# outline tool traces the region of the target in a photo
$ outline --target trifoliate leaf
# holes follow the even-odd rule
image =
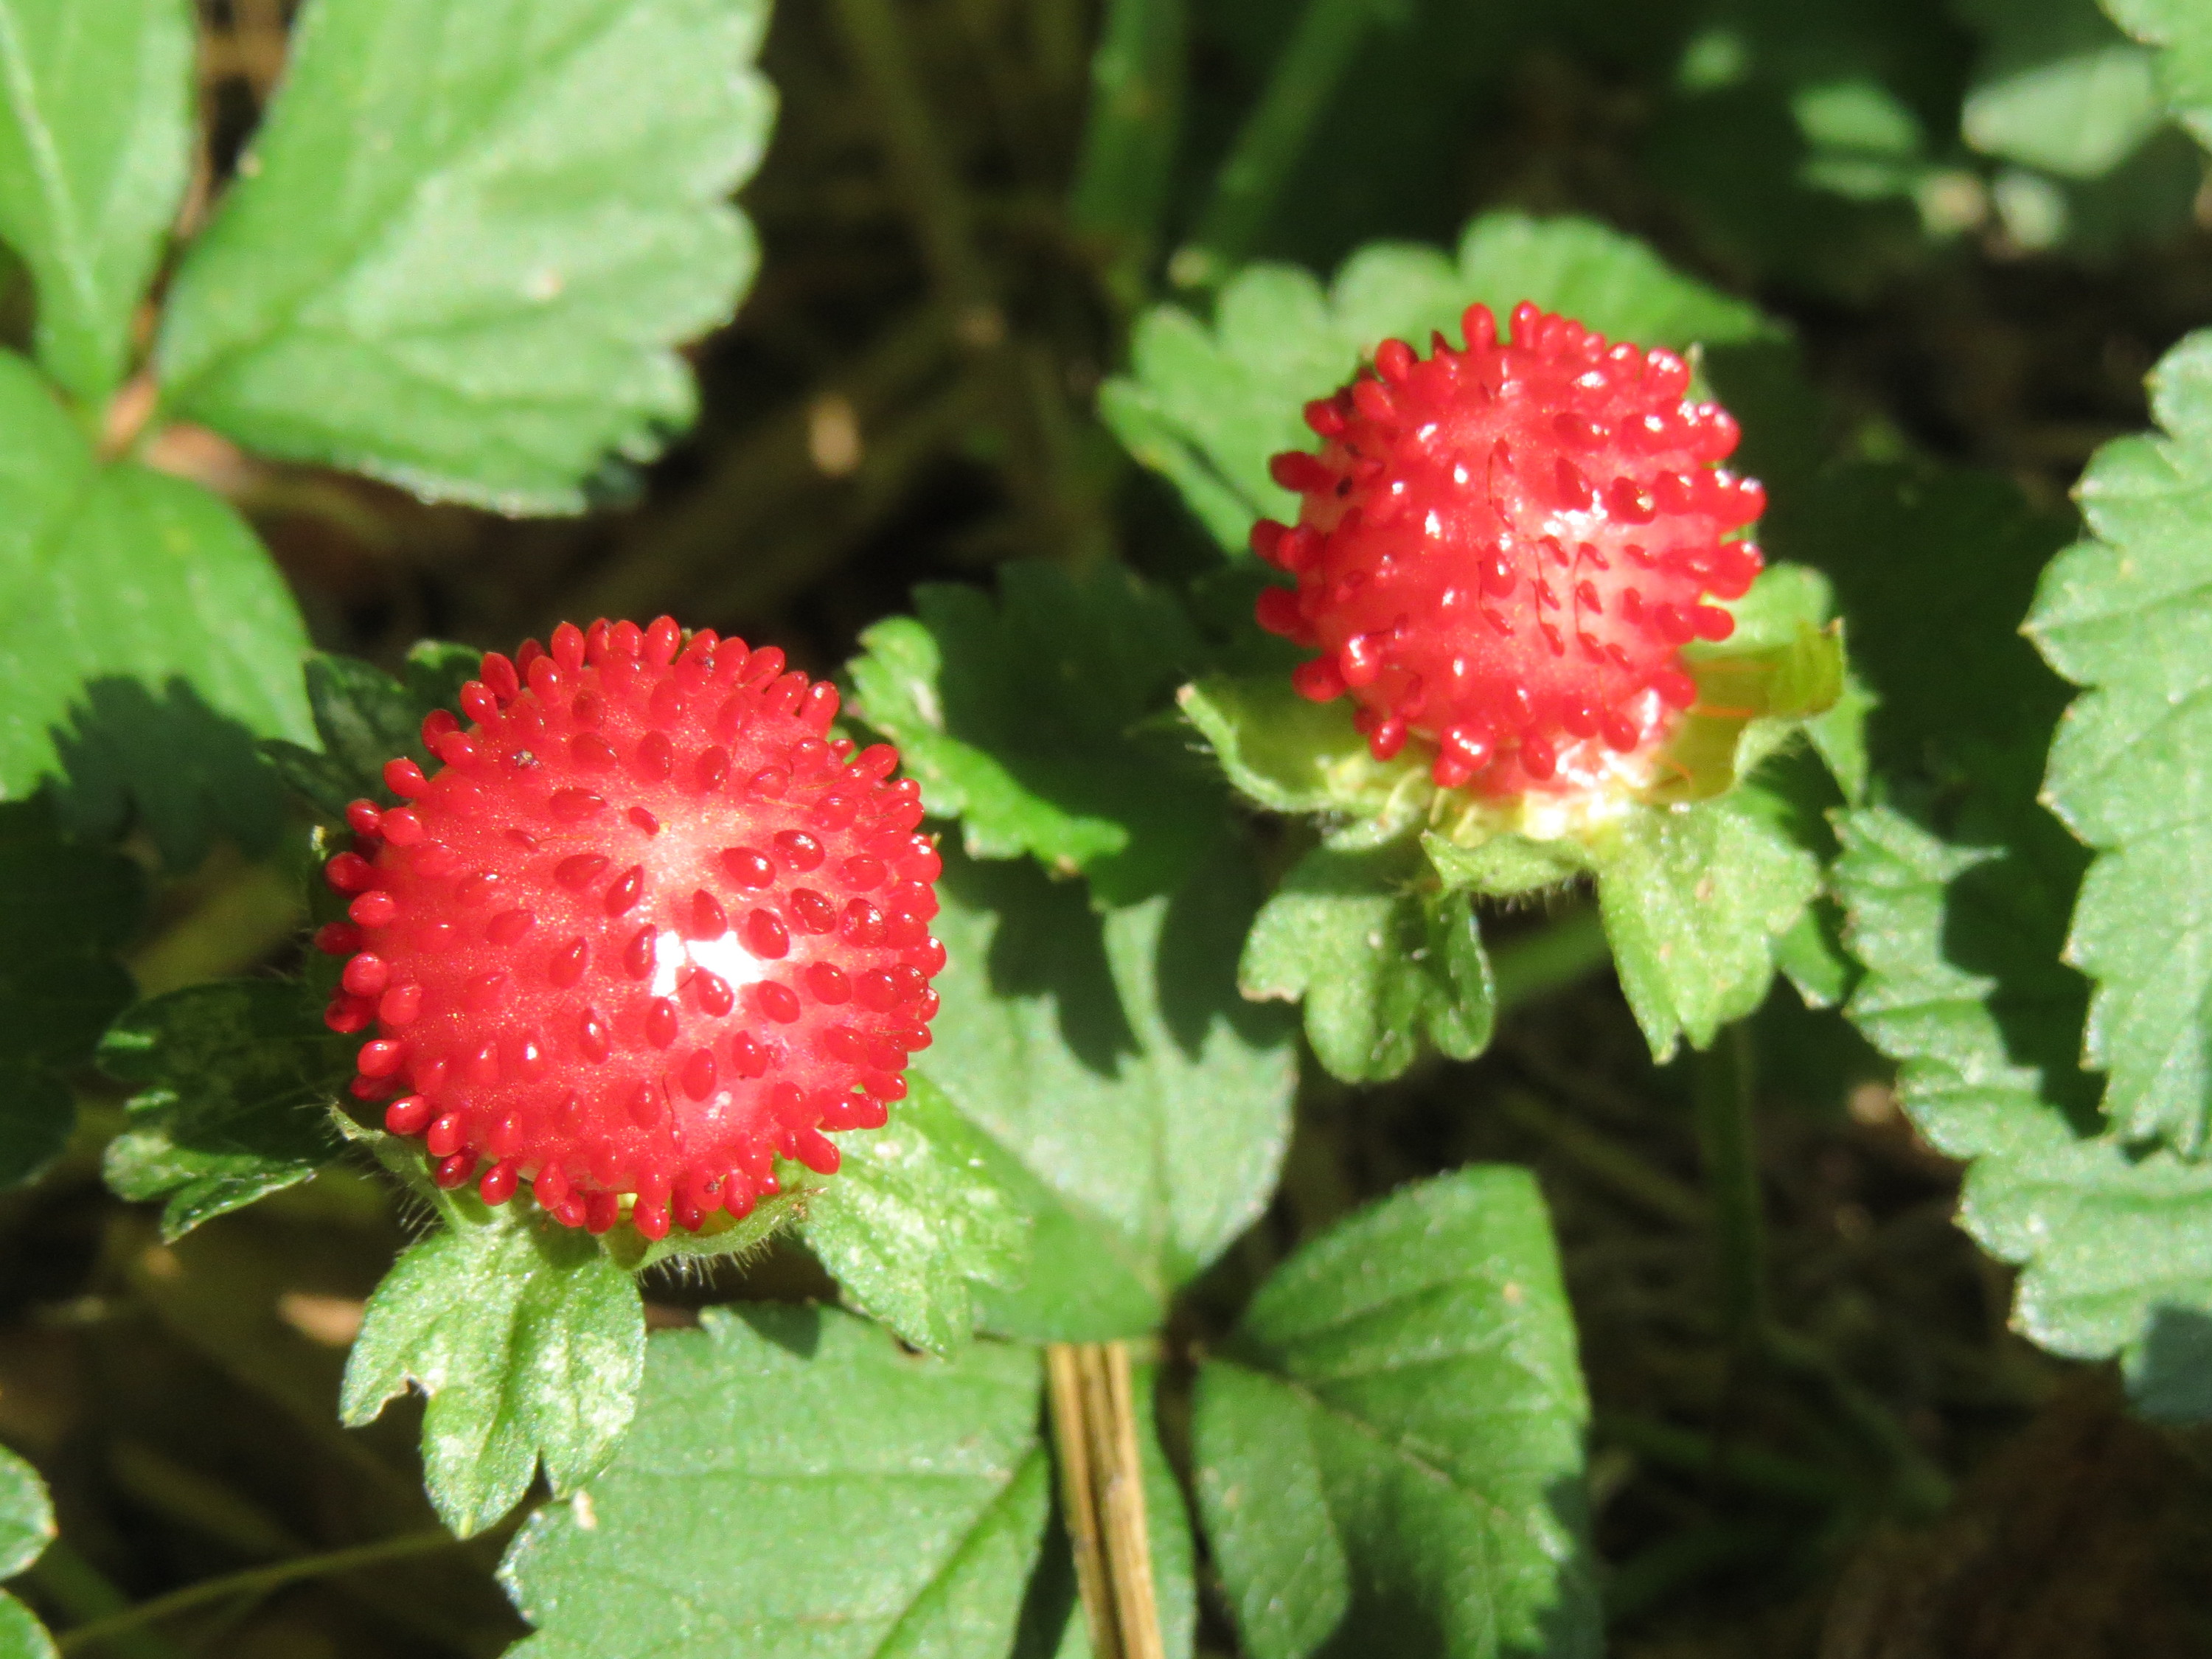
[[[880,622],[862,636],[867,652],[850,664],[857,714],[896,742],[933,815],[961,818],[963,843],[971,857],[1000,859],[1032,854],[1056,873],[1085,872],[1104,903],[1127,903],[1177,886],[1218,832],[1219,813],[1201,772],[1176,769],[1173,735],[1140,731],[1200,659],[1201,642],[1177,602],[1116,567],[1102,566],[1080,577],[1043,562],[1001,566],[999,602],[972,586],[926,584],[915,592],[915,616]]]
[[[188,175],[192,146],[193,19],[185,0],[110,0],[83,9],[36,0],[4,0],[0,21],[0,236],[21,256],[35,280],[37,360],[54,379],[85,404],[98,407],[119,381],[129,352],[131,319],[149,283]]]
[[[123,1013],[100,1044],[101,1069],[137,1090],[126,1103],[126,1127],[106,1151],[105,1176],[110,1188],[128,1200],[165,1200],[162,1236],[172,1241],[208,1220],[310,1178],[336,1154],[326,1110],[350,1079],[356,1041],[336,1036],[324,1026],[317,1001],[300,982],[240,979],[192,986],[149,1000]]]
[[[2153,52],[2128,40],[2099,10],[2094,0],[1968,0],[1959,8],[1963,21],[1982,38],[1983,52],[1962,110],[1961,132],[1974,149],[2072,179],[2093,179],[2106,173],[2135,151],[2166,117]]]
[[[2098,453],[2078,491],[2093,538],[2057,558],[2046,573],[2027,629],[2056,670],[2087,690],[2068,711],[2052,746],[2045,799],[2097,856],[2084,881],[2069,942],[2067,957],[2095,981],[2084,1049],[2088,1065],[2109,1074],[2104,1108],[2113,1127],[2129,1141],[2165,1141],[2191,1158],[2203,1152],[2212,1100],[2212,824],[2199,803],[2212,787],[2212,669],[2205,651],[2212,611],[2212,332],[2193,336],[2166,357],[2154,379],[2154,412],[2168,435],[2122,439]]]
[[[1400,337],[1423,346],[1432,329],[1458,339],[1461,312],[1480,300],[1503,315],[1523,299],[1571,315],[1606,334],[1656,346],[1747,340],[1774,331],[1756,309],[1670,270],[1639,243],[1587,221],[1495,214],[1473,222],[1462,237],[1456,261],[1435,249],[1379,244],[1353,255],[1326,292],[1310,274],[1291,267],[1259,264],[1240,273],[1219,293],[1211,328],[1175,306],[1157,307],[1139,320],[1132,344],[1133,372],[1102,389],[1100,412],[1133,457],[1167,477],[1225,550],[1242,549],[1255,520],[1295,518],[1297,498],[1268,478],[1266,463],[1273,453],[1313,444],[1300,418],[1304,402],[1335,391],[1383,339]]]
[[[916,1076],[884,1128],[842,1137],[841,1170],[808,1201],[800,1234],[861,1312],[880,1320],[914,1346],[944,1354],[966,1343],[974,1330],[973,1286],[983,1284],[1010,1289],[1020,1283],[1028,1242],[1024,1212],[988,1177],[989,1146],[928,1079]]]
[[[2138,1398],[2160,1398],[2167,1415],[2182,1415],[2176,1395],[2196,1401],[2189,1415],[2212,1416],[2202,1374],[2177,1376],[2155,1336],[2212,1322],[2212,1165],[2187,1163],[2164,1151],[2136,1157],[2096,1127],[2094,1081],[2075,1070],[2073,1048],[2084,1017],[2081,981],[2056,958],[2069,891],[2051,883],[2017,850],[1948,847],[1887,808],[1850,813],[1835,876],[1849,911],[1848,945],[1867,969],[1849,1012],[1872,1042],[1899,1063],[1899,1097],[1923,1135],[1942,1153],[1970,1162],[1960,1222],[1992,1255],[2021,1266],[2013,1322],[2026,1335],[2054,1352],[2091,1359],[2124,1352]]]
[[[534,1513],[509,1551],[501,1575],[520,1611],[540,1632],[515,1650],[519,1659],[632,1659],[638,1655],[744,1653],[750,1659],[896,1659],[1008,1653],[1048,1511],[1050,1470],[1038,1436],[1039,1370],[1034,1351],[987,1341],[948,1361],[908,1354],[882,1330],[836,1310],[758,1304],[704,1310],[700,1331],[665,1333],[652,1340],[638,1418],[613,1466],[572,1498]]]
[[[1299,1659],[1321,1651],[1384,1652],[1419,1659],[1527,1653],[1570,1659],[1598,1653],[1602,1643],[1583,1507],[1582,1441],[1588,1414],[1571,1322],[1544,1205],[1526,1170],[1475,1166],[1405,1190],[1344,1222],[1291,1258],[1263,1285],[1222,1354],[1200,1366],[1192,1450],[1200,1512],[1237,1629],[1254,1659]]]
[[[214,219],[185,261],[169,295],[157,362],[170,408],[270,455],[363,471],[419,493],[514,513],[580,511],[605,467],[647,459],[693,416],[696,393],[674,345],[726,320],[757,264],[750,230],[725,198],[757,165],[772,118],[773,94],[750,66],[768,18],[766,0],[485,0],[457,9],[440,0],[311,0],[293,28],[286,78]]]
[[[57,1534],[52,1504],[43,1481],[28,1463],[4,1447],[0,1447],[0,1580],[14,1577],[33,1565]],[[52,1659],[57,1651],[47,1632],[27,1607],[8,1593],[0,1590],[0,1655],[9,1659]]]
[[[70,842],[57,833],[49,802],[43,799],[0,805],[0,1188],[34,1176],[60,1152],[75,1121],[75,1103],[64,1075],[89,1062],[102,1030],[133,995],[131,977],[113,955],[137,928],[144,905],[143,884],[135,864],[111,850]]]
[[[104,466],[39,374],[21,358],[0,352],[0,659],[9,666],[9,691],[0,715],[0,794],[25,797],[46,778],[67,774],[71,787],[60,798],[65,821],[77,829],[113,831],[133,802],[172,867],[196,866],[219,826],[257,847],[273,838],[280,821],[278,793],[252,747],[256,735],[304,738],[310,729],[297,668],[307,643],[295,605],[263,548],[229,507],[190,483],[129,463]]]
[[[1384,1081],[1402,1073],[1418,1056],[1425,1041],[1451,1058],[1470,1059],[1488,1046],[1496,1011],[1490,969],[1467,893],[1422,890],[1419,858],[1404,843],[1370,853],[1316,848],[1293,869],[1254,924],[1239,965],[1239,983],[1248,998],[1303,1000],[1305,1030],[1316,1056],[1334,1076],[1353,1082]]]
[[[1240,861],[1222,855],[1200,866],[1178,891],[1097,915],[1075,885],[1053,884],[1028,864],[981,864],[948,856],[934,927],[950,959],[936,982],[944,1005],[915,1066],[990,1142],[988,1174],[1032,1216],[1030,1267],[1019,1290],[980,1294],[986,1328],[1041,1340],[1103,1340],[1155,1330],[1171,1292],[1214,1260],[1259,1215],[1273,1189],[1286,1141],[1296,1066],[1286,1012],[1249,1005],[1237,994],[1234,966],[1257,898]]]
[[[314,653],[307,660],[306,692],[321,748],[320,751],[278,739],[263,745],[287,783],[332,821],[341,819],[349,802],[364,798],[388,806],[398,802],[383,781],[382,766],[393,758],[406,757],[428,768],[434,763],[422,738],[422,720],[434,708],[455,707],[459,687],[476,676],[482,653],[440,641],[423,641],[410,648],[402,680],[396,680],[368,663],[334,653]]]
[[[605,1466],[634,1416],[646,1356],[643,1309],[634,1279],[610,1260],[592,1237],[558,1224],[522,1202],[489,1211],[471,1198],[447,1200],[447,1224],[408,1249],[371,1297],[346,1371],[339,1410],[349,1427],[374,1420],[388,1401],[416,1386],[428,1396],[422,1434],[426,1487],[441,1518],[459,1536],[469,1536],[499,1521],[524,1495],[541,1463],[556,1497],[566,1497]]]
[[[2157,73],[2160,88],[2168,106],[2201,143],[2212,148],[2212,19],[2192,0],[2100,0],[2106,11],[2136,40],[2158,49]]]

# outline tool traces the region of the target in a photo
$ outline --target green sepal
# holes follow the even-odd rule
[[[1249,999],[1303,1000],[1306,1033],[1317,1057],[1334,1075],[1354,1082],[1383,1081],[1402,1073],[1418,1056],[1424,1039],[1453,1059],[1472,1058],[1488,1046],[1495,1019],[1494,984],[1468,896],[1422,884],[1417,848],[1403,843],[1364,852],[1316,848],[1296,866],[1254,922],[1239,964],[1239,987]]]
[[[426,1486],[441,1517],[460,1537],[494,1524],[523,1497],[541,1462],[556,1498],[587,1481],[613,1455],[635,1412],[646,1349],[642,1305],[634,1280],[606,1257],[589,1235],[562,1226],[524,1200],[489,1209],[467,1192],[442,1194],[443,1225],[408,1249],[371,1297],[346,1369],[339,1414],[349,1427],[374,1420],[388,1401],[413,1386],[429,1396],[422,1431]]]

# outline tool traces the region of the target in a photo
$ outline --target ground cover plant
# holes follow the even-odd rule
[[[2212,1648],[2212,784],[2202,599],[2212,564],[2211,16],[2187,1],[1591,0],[1516,9],[1421,0],[0,0],[0,1655],[1113,1656],[2188,1656]]]

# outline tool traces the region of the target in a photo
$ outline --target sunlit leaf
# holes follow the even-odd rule
[[[696,392],[673,346],[726,320],[757,264],[751,231],[725,198],[757,165],[773,116],[773,94],[750,66],[768,18],[765,0],[481,0],[458,9],[440,0],[311,0],[293,27],[286,78],[211,223],[193,246],[168,297],[157,364],[172,409],[270,455],[363,471],[416,491],[512,512],[576,512],[607,467],[647,459],[693,416]]]
[[[415,1387],[428,1395],[422,1436],[425,1484],[442,1520],[465,1537],[495,1522],[523,1497],[541,1463],[556,1498],[588,1480],[612,1455],[634,1414],[646,1354],[643,1310],[635,1283],[586,1234],[560,1225],[522,1200],[489,1212],[470,1198],[447,1200],[447,1224],[409,1248],[372,1296],[347,1368],[340,1414],[350,1426],[373,1420],[390,1399]]]
[[[540,1632],[516,1650],[528,1659],[631,1659],[641,1654],[745,1653],[751,1659],[905,1659],[1007,1653],[1048,1509],[1050,1471],[1038,1437],[1039,1367],[1034,1351],[986,1341],[949,1361],[908,1354],[884,1331],[836,1310],[753,1304],[704,1311],[702,1329],[654,1337],[639,1414],[614,1465],[570,1500],[537,1511],[513,1546],[501,1573],[520,1610]]]
[[[113,390],[125,368],[132,319],[152,276],[188,175],[192,146],[193,19],[184,0],[104,0],[90,7],[55,4],[50,0],[4,0],[0,13],[0,234],[29,266],[36,286],[36,349],[40,364],[76,398],[95,407]]]
[[[114,830],[134,803],[172,866],[197,865],[218,826],[258,845],[272,838],[278,823],[278,792],[252,749],[255,736],[305,738],[310,728],[298,672],[306,638],[289,593],[252,532],[228,505],[188,482],[127,462],[105,465],[39,374],[21,358],[0,351],[0,654],[11,677],[0,730],[0,793],[20,798],[65,772],[64,817],[76,826]]]
[[[1351,1218],[1291,1258],[1262,1285],[1233,1336],[1200,1369],[1194,1428],[1194,1479],[1206,1529],[1239,1632],[1255,1659],[1300,1659],[1320,1651],[1383,1651],[1414,1659],[1537,1653],[1565,1659],[1596,1655],[1602,1643],[1584,1522],[1581,1443],[1589,1411],[1547,1215],[1527,1171],[1480,1165],[1406,1190]]]

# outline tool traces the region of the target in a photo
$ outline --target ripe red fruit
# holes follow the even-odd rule
[[[340,1032],[378,1029],[359,1052],[356,1094],[390,1100],[386,1127],[424,1139],[441,1186],[478,1177],[485,1201],[501,1204],[525,1181],[560,1221],[605,1231],[632,1194],[631,1221],[649,1239],[723,1208],[741,1216],[775,1186],[775,1153],[830,1173],[840,1155],[822,1132],[880,1127],[910,1052],[927,1046],[944,950],[927,933],[939,867],[912,781],[890,781],[896,751],[828,740],[836,689],[785,669],[782,652],[679,629],[665,617],[645,631],[629,623],[557,629],[549,653],[532,641],[512,659],[494,653],[459,696],[470,726],[441,709],[424,720],[425,743],[445,763],[428,777],[405,758],[384,769],[401,808],[355,804],[356,847],[329,860],[325,878],[350,899],[349,921],[324,928],[318,945],[349,958],[326,1018]]]
[[[1523,303],[1513,312],[1509,344],[1484,305],[1465,313],[1466,349],[1454,351],[1439,334],[1427,360],[1395,339],[1376,349],[1373,373],[1304,411],[1323,449],[1274,457],[1274,479],[1305,497],[1296,528],[1263,520],[1252,533],[1255,551],[1297,582],[1261,595],[1261,624],[1323,653],[1296,671],[1297,689],[1318,702],[1351,692],[1373,753],[1387,760],[1415,733],[1435,744],[1435,781],[1493,796],[1580,788],[1626,775],[1650,753],[1697,692],[1678,653],[1686,641],[1728,638],[1734,618],[1705,599],[1741,598],[1762,567],[1757,547],[1729,535],[1755,520],[1765,502],[1759,485],[1718,469],[1738,440],[1736,423],[1717,404],[1684,401],[1689,369],[1674,353],[1608,343],[1571,320]]]

